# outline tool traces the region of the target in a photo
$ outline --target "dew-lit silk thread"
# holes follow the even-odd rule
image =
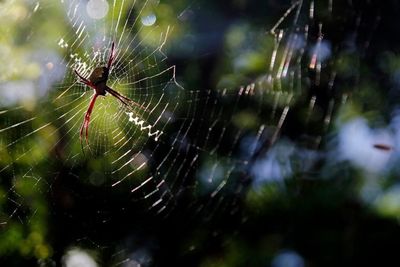
[[[126,113],[129,117],[129,121],[134,123],[135,125],[140,126],[140,129],[141,131],[148,130],[148,135],[149,137],[153,137],[154,135],[154,140],[157,141],[163,133],[163,131],[157,130],[153,132],[152,131],[152,127],[153,129],[154,125],[150,125],[144,126],[145,122],[146,121],[142,120],[138,117],[134,117],[133,112],[128,112]]]

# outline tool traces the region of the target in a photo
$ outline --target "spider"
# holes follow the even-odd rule
[[[95,68],[90,75],[88,79],[84,78],[77,70],[74,70],[75,74],[80,78],[80,82],[94,89],[94,93],[89,104],[89,106],[85,114],[83,123],[80,129],[80,141],[82,146],[82,138],[84,130],[86,142],[89,148],[88,137],[88,127],[90,122],[90,118],[97,98],[99,96],[105,96],[107,92],[119,100],[123,105],[129,109],[131,109],[131,104],[143,108],[142,106],[130,99],[122,95],[116,91],[111,88],[107,86],[107,82],[110,70],[116,57],[114,47],[114,41],[112,44],[107,64],[107,66],[100,66]]]

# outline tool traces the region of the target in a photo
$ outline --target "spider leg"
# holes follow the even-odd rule
[[[115,52],[114,48],[115,44],[113,41],[112,44],[109,57],[107,67],[109,70],[115,58]]]
[[[94,89],[95,89],[95,85],[92,82],[85,78],[81,75],[75,70],[74,69],[75,74],[79,77],[81,82],[90,87]]]
[[[90,148],[88,141],[88,129],[90,121],[91,114],[97,98],[99,94],[95,93],[92,98],[89,104],[89,106],[87,111],[85,114],[84,121],[81,127],[80,132],[80,139],[81,145],[83,148],[82,142],[82,138],[83,132],[85,129],[85,137],[87,146]]]
[[[82,80],[80,81],[87,85],[91,82],[85,78],[81,75],[79,74],[77,70],[74,70],[75,74]]]
[[[115,97],[126,106],[129,107],[130,105],[131,104],[136,106],[145,111],[147,110],[143,107],[143,106],[128,98],[122,95],[116,91],[111,88],[107,86],[106,89],[106,91],[110,93],[111,95]]]

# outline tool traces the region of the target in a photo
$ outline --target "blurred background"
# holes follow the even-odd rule
[[[165,1],[41,0],[2,0],[0,4],[0,185],[0,266],[262,266],[285,267],[326,266],[380,266],[398,261],[397,250],[400,244],[400,201],[399,164],[400,121],[398,105],[400,84],[400,62],[398,32],[399,3],[395,1],[356,1],[335,0],[313,1],[236,0],[228,1],[184,0]],[[94,151],[82,150],[79,141],[79,128],[90,97],[85,87],[76,83],[75,68],[89,71],[106,60],[111,40],[116,40],[118,50],[123,52],[110,76],[111,85],[136,101],[144,98],[155,111],[143,120],[151,125],[160,119],[164,125],[161,141],[155,140],[123,121],[123,109],[108,98],[101,99],[94,109],[101,115],[89,128]],[[127,142],[114,147],[107,141],[114,136],[125,135]],[[134,156],[124,164],[119,160],[129,153]],[[127,164],[130,169],[120,171]]]

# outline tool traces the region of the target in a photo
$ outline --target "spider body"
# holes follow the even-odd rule
[[[108,79],[109,69],[106,67],[98,67],[94,69],[88,79],[95,87],[96,94],[104,96],[106,95],[107,88],[106,90],[106,83]]]
[[[83,123],[80,130],[80,140],[82,145],[82,138],[84,129],[85,131],[86,142],[88,145],[88,128],[92,111],[93,111],[94,105],[98,96],[105,96],[107,92],[116,98],[127,108],[131,110],[132,109],[131,105],[135,105],[141,108],[143,107],[132,100],[122,95],[116,91],[109,87],[107,85],[109,74],[112,65],[116,57],[114,49],[114,43],[113,41],[108,61],[107,66],[100,66],[95,68],[90,75],[88,79],[84,77],[75,70],[75,74],[79,77],[80,81],[94,90],[94,93],[86,113],[85,114]]]

